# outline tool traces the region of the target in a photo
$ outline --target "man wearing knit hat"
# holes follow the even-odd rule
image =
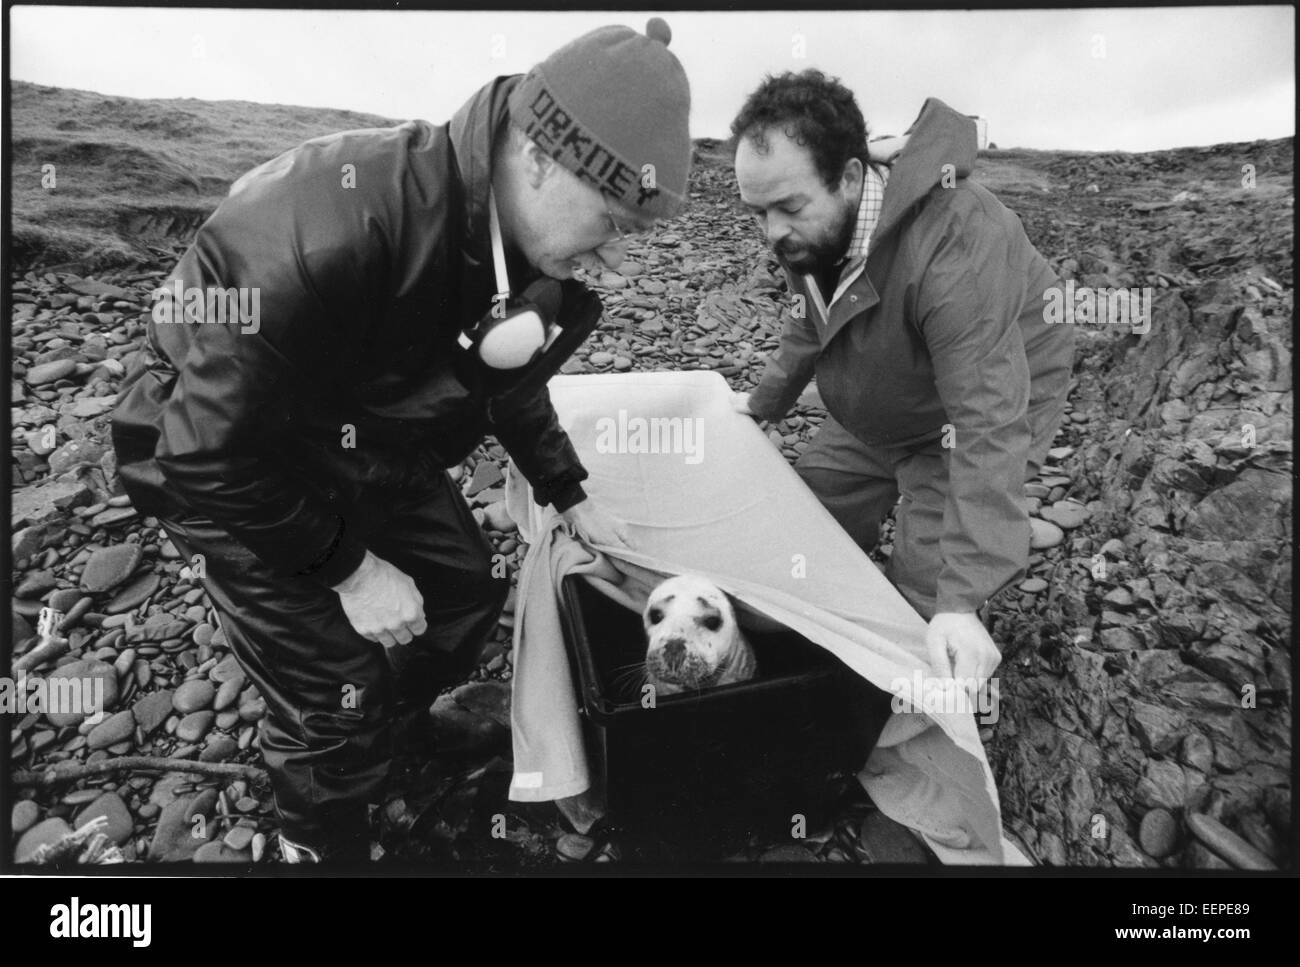
[[[490,433],[505,447],[543,505],[552,504],[585,540],[605,547],[627,543],[623,525],[592,505],[580,484],[587,476],[551,405],[545,383],[600,319],[600,301],[572,277],[577,268],[615,267],[623,258],[626,237],[674,214],[685,199],[690,154],[688,83],[657,17],[644,35],[625,27],[601,27],[564,46],[523,76],[498,77],[479,90],[446,125],[412,121],[391,128],[344,132],[307,142],[243,176],[201,230],[158,295],[141,361],[128,375],[112,426],[122,479],[138,511],[155,516],[209,594],[240,670],[267,701],[260,742],[282,822],[281,851],[288,862],[369,857],[367,807],[380,793],[391,761],[392,721],[414,708],[417,720],[442,687],[465,680],[500,613],[508,587],[480,528],[448,473]],[[253,327],[213,317],[213,292],[255,291],[260,318]],[[201,294],[177,305],[171,292]]]

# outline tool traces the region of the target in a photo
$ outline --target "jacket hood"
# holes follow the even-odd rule
[[[509,117],[507,103],[509,96],[524,75],[499,76],[481,88],[457,111],[448,124],[448,133],[461,187],[463,213],[460,225],[462,251],[466,267],[473,270],[484,266],[491,270],[492,260],[489,226],[488,201],[491,178],[492,148],[502,134]],[[508,265],[513,292],[520,292],[535,273],[520,261],[511,260]]]
[[[908,130],[908,139],[892,166],[884,194],[881,216],[873,235],[873,246],[901,223],[913,205],[920,201],[943,179],[946,165],[954,165],[954,178],[968,177],[975,167],[978,151],[977,129],[974,121],[953,109],[937,98],[927,98],[916,120]]]

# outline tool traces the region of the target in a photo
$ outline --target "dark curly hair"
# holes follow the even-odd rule
[[[865,167],[868,163],[868,128],[853,93],[835,78],[829,78],[819,70],[809,69],[797,73],[787,71],[779,76],[767,75],[759,86],[748,98],[731,126],[733,153],[743,137],[748,138],[761,152],[767,149],[765,131],[776,127],[800,145],[810,150],[818,173],[827,187],[832,188],[842,175],[845,165],[850,158],[858,158]]]

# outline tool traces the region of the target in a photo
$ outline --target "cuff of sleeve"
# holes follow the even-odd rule
[[[331,589],[353,574],[359,567],[366,554],[366,547],[354,538],[345,534],[346,524],[340,517],[338,531],[331,545],[321,557],[311,565],[298,573]]]
[[[580,485],[588,476],[586,469],[579,463],[574,463],[565,470],[542,481],[531,480],[534,500],[540,506],[552,505],[562,512],[587,497]]]
[[[580,483],[574,482],[553,495],[550,502],[557,512],[561,513],[583,501],[588,497]]]
[[[749,401],[749,407],[754,416],[765,422],[775,422],[781,420],[786,412],[776,412],[781,402],[780,396],[776,392],[764,388],[761,384],[750,393]]]
[[[969,591],[965,593],[944,592],[941,588],[936,598],[935,613],[976,613],[988,603],[989,597],[976,591]]]

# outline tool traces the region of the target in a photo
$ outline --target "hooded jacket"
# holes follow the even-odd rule
[[[137,509],[162,518],[201,514],[215,521],[281,575],[308,574],[325,586],[334,586],[358,568],[366,549],[340,512],[368,486],[410,488],[464,459],[488,433],[494,433],[537,492],[537,501],[565,509],[586,497],[579,483],[587,474],[559,423],[545,388],[494,421],[490,398],[502,385],[458,348],[457,336],[491,310],[495,284],[488,226],[491,149],[508,118],[506,100],[520,76],[498,78],[478,91],[446,125],[412,121],[390,128],[343,132],[306,142],[242,176],[200,230],[163,289],[183,296],[181,306],[157,293],[145,348],[128,378],[113,418],[113,438],[123,482]],[[212,289],[238,290],[250,312],[241,321],[223,321],[219,310],[237,305]],[[537,273],[516,260],[509,267],[513,289],[520,292]]]
[[[975,124],[940,101],[927,99],[890,171],[881,211],[861,273],[843,278],[825,316],[814,279],[785,268],[791,294],[802,297],[807,313],[787,312],[780,341],[750,399],[750,407],[762,420],[782,419],[814,373],[828,413],[867,445],[910,448],[947,438],[949,484],[935,612],[972,612],[1026,569],[1030,530],[1022,493],[1034,427],[1063,403],[1072,367],[1074,327],[1044,322],[1044,292],[1061,281],[1027,238],[1018,217],[985,188],[967,179],[978,157]]]

